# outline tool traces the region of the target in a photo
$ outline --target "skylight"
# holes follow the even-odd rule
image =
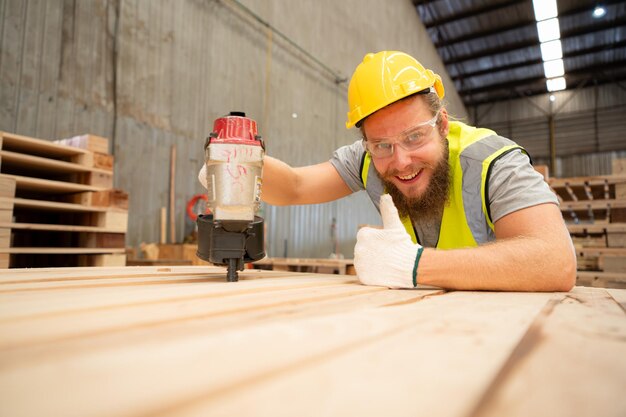
[[[558,12],[556,0],[533,0],[533,5],[539,38],[547,89],[551,92],[566,89],[566,82],[564,77],[564,69],[562,45],[560,38],[560,30],[558,18]]]

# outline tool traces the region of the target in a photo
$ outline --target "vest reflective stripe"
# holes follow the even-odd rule
[[[371,157],[369,153],[370,152],[366,152],[364,158],[363,165],[362,163],[361,178],[365,188],[367,185],[367,177],[368,175],[371,162]]]
[[[488,179],[489,170],[493,163],[500,157],[516,149],[522,150],[522,152],[527,153],[523,148],[517,145],[509,145],[502,148],[498,151],[492,154],[484,160],[482,165],[481,182],[482,209],[488,224],[493,231],[494,227],[492,222],[490,212],[487,206],[486,201],[488,201],[487,179]]]
[[[448,137],[449,164],[452,181],[446,206],[444,207],[437,248],[446,249],[465,247],[472,247],[495,238],[494,229],[488,206],[488,180],[491,167],[502,156],[514,150],[518,149],[527,154],[525,150],[510,140],[499,136],[491,130],[472,127],[459,122],[449,122],[450,130]],[[364,185],[367,189],[367,179],[371,165],[371,156],[366,152],[362,166],[361,177]],[[412,222],[407,217],[401,219],[414,244],[418,241]]]

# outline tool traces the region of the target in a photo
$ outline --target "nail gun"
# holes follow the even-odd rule
[[[263,159],[265,148],[263,140],[257,133],[256,121],[246,117],[244,112],[232,112],[228,115],[214,121],[214,129],[205,142],[205,163],[208,200],[207,205],[212,213],[199,216],[197,220],[198,232],[198,243],[197,256],[206,261],[219,265],[227,266],[227,282],[238,282],[238,271],[244,270],[244,263],[265,258],[263,219],[256,215],[260,207]]]

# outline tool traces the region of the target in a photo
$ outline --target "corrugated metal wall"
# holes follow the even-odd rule
[[[514,140],[527,149],[536,163],[549,164],[550,160],[549,137],[549,116],[553,115],[557,162],[556,171],[549,175],[563,177],[611,174],[611,159],[622,157],[626,151],[626,140],[623,135],[626,130],[626,86],[619,84],[611,84],[564,91],[555,93],[556,101],[550,102],[548,94],[529,98],[522,98],[497,105],[487,104],[468,109],[475,124],[493,129],[499,133]]]
[[[337,85],[333,76],[287,40],[267,28],[231,0],[0,0],[0,129],[41,138],[54,139],[89,132],[112,138],[111,151],[115,154],[116,186],[130,192],[129,245],[159,240],[160,208],[168,205],[170,146],[176,144],[176,241],[193,230],[193,224],[184,217],[185,204],[194,194],[203,192],[195,177],[203,159],[202,146],[215,118],[232,110],[242,110],[258,121],[260,132],[267,140],[268,153],[296,166],[326,161],[336,147],[353,142],[355,133],[344,130],[347,83]],[[442,75],[450,110],[459,117],[467,117],[463,106],[410,1],[323,0],[304,2],[280,0],[245,0],[243,4],[341,77],[348,78],[365,53],[385,49],[400,49],[420,57],[423,64]],[[327,257],[332,250],[330,226],[335,217],[341,253],[351,258],[357,224],[380,222],[371,204],[362,193],[343,200],[318,206],[264,207],[268,228],[268,251],[272,256]]]

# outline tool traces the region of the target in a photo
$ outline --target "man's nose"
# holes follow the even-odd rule
[[[411,164],[410,152],[406,150],[402,147],[397,144],[394,145],[393,155],[394,161],[397,167],[400,169]]]

